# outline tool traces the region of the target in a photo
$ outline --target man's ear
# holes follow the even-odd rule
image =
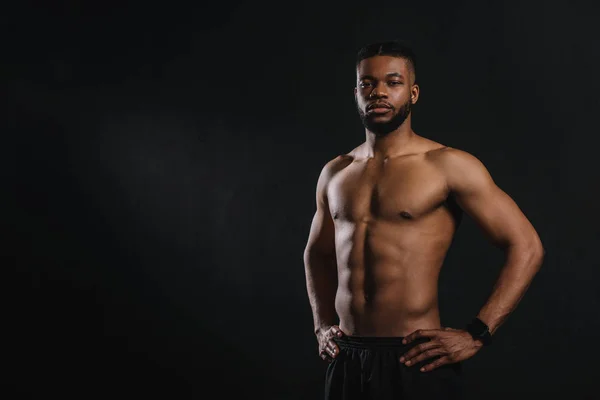
[[[417,84],[413,84],[413,85],[411,88],[411,104],[415,104],[418,101],[420,90],[419,86]]]

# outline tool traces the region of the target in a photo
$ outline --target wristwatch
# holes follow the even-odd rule
[[[484,346],[490,345],[492,341],[492,337],[490,333],[489,328],[483,321],[476,317],[466,326],[466,330],[470,333],[474,340],[481,340]]]

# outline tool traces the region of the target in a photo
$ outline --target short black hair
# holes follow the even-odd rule
[[[357,67],[362,60],[375,56],[381,55],[402,58],[408,61],[408,65],[413,75],[414,82],[416,79],[416,55],[412,48],[405,42],[398,40],[393,40],[391,41],[375,42],[362,47],[358,52],[356,62]]]

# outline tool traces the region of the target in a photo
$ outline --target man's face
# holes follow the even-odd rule
[[[377,135],[385,135],[397,129],[406,119],[410,115],[411,106],[416,100],[418,96],[418,86],[413,84],[413,78],[406,60],[402,58],[387,56],[375,56],[362,60],[359,64],[357,70],[357,86],[354,91],[359,114],[365,128]]]

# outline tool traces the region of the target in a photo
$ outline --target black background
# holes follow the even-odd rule
[[[494,345],[464,363],[470,398],[492,399],[555,395],[573,399],[593,398],[598,372],[598,237],[598,81],[597,11],[591,2],[459,2],[291,3],[221,2],[185,7],[173,3],[125,2],[90,4],[57,0],[50,5],[20,3],[3,13],[3,87],[8,98],[1,156],[6,187],[2,219],[6,230],[3,288],[3,378],[14,399],[56,396],[78,399],[157,396],[172,399],[208,398],[321,399],[325,365],[318,356],[305,284],[302,256],[314,210],[314,190],[320,169],[329,160],[357,146],[365,139],[353,99],[355,52],[363,45],[376,40],[403,39],[413,44],[418,57],[419,102],[413,109],[413,129],[423,136],[472,153],[483,161],[500,187],[513,197],[537,229],[547,251],[544,266],[515,312],[497,332]],[[446,260],[440,280],[440,303],[443,325],[461,328],[485,303],[503,261],[503,254],[489,243],[470,219],[465,218]]]

